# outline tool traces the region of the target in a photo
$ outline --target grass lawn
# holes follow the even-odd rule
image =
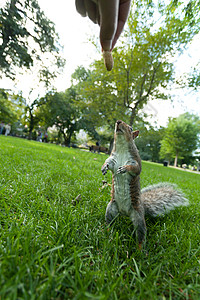
[[[102,187],[102,180],[107,179],[111,184],[111,175],[110,171],[104,178],[100,169],[107,156],[90,153],[74,149],[9,137],[0,136],[0,168],[1,172],[0,189],[0,299],[125,299],[200,299],[200,207],[199,203],[200,187],[200,175],[164,167],[160,165],[144,162],[141,177],[141,183],[142,187],[163,181],[175,182],[183,190],[190,201],[190,207],[179,208],[162,218],[146,219],[147,227],[147,239],[142,252],[138,251],[132,225],[128,218],[120,217],[109,229],[105,223],[104,217],[106,206],[110,198],[110,186]],[[73,205],[72,200],[76,198],[80,193],[81,199],[77,205]]]

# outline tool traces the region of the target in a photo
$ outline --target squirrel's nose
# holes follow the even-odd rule
[[[123,122],[120,120],[119,119],[116,123],[119,125],[119,124]]]

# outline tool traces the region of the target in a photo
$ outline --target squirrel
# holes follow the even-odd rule
[[[183,193],[179,190],[175,184],[167,183],[161,183],[149,186],[141,190],[140,185],[141,159],[134,140],[139,134],[138,130],[134,131],[131,127],[121,120],[118,120],[115,125],[113,149],[110,156],[106,160],[101,169],[104,176],[108,170],[112,171],[112,179],[111,200],[107,205],[105,217],[107,223],[109,224],[113,222],[119,214],[127,216],[130,218],[136,228],[136,233],[140,250],[146,235],[146,230],[145,215],[156,216],[161,216],[173,209],[179,206],[185,206],[189,204]]]

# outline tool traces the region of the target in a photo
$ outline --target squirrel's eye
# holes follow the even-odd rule
[[[133,128],[129,126],[129,128],[131,131],[132,133],[133,129]]]

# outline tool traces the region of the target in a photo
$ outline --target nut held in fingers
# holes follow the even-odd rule
[[[103,51],[103,56],[105,65],[107,70],[110,71],[112,70],[114,64],[112,55],[111,51]]]

